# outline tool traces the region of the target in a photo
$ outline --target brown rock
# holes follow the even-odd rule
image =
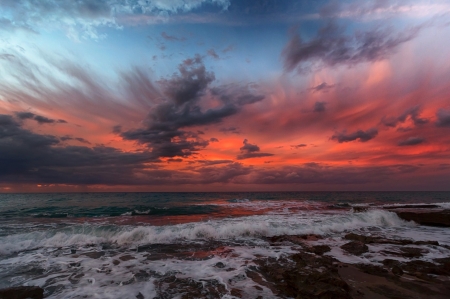
[[[404,205],[390,206],[386,206],[382,208],[385,209],[389,209],[387,210],[396,209],[422,209],[426,208],[430,209],[435,208],[440,208],[440,206],[431,204],[419,204],[415,205]]]
[[[29,299],[27,298],[36,299],[42,299],[44,290],[41,288],[37,286],[22,286],[18,287],[14,287],[2,289],[0,289],[0,299]]]
[[[271,283],[276,290],[278,290],[278,295],[296,298],[313,298],[326,299],[330,298],[343,299],[348,299],[352,297],[349,294],[350,288],[346,282],[340,277],[335,266],[336,262],[333,258],[326,256],[319,256],[303,252],[301,252],[290,257],[295,264],[283,259],[275,260],[276,259],[260,260],[258,270],[267,282]]]
[[[352,241],[341,246],[342,249],[346,251],[355,255],[360,255],[368,251],[368,247],[363,242],[357,241]]]
[[[399,266],[393,266],[391,270],[393,274],[398,276],[402,276],[404,272],[403,271]]]
[[[352,211],[355,213],[359,213],[368,211],[368,207],[358,206],[354,206],[356,207],[352,207]]]
[[[418,209],[417,211],[394,211],[399,217],[405,220],[409,221],[413,221],[423,225],[435,226],[450,227],[450,210],[432,211],[434,210],[422,210]]]
[[[328,245],[316,245],[318,246],[313,246],[307,249],[307,251],[320,255],[321,255],[332,250],[331,249]]]

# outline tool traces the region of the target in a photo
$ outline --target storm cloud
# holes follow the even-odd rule
[[[316,112],[322,112],[326,111],[326,108],[327,102],[315,102],[313,111]]]
[[[38,122],[38,124],[44,124],[63,123],[67,123],[67,121],[60,119],[57,120],[48,118],[43,116],[34,114],[35,113],[27,112],[17,112],[16,115],[19,119],[24,120],[28,119],[32,119]]]
[[[446,109],[440,108],[436,113],[437,118],[436,125],[436,126],[441,127],[450,127],[450,109]]]
[[[402,140],[398,142],[398,146],[412,146],[420,144],[424,142],[425,140],[424,138],[420,137],[409,137],[408,139]]]
[[[188,59],[179,65],[179,74],[175,74],[168,79],[158,81],[165,97],[161,102],[153,107],[144,122],[146,127],[120,132],[120,136],[126,140],[136,141],[149,147],[156,156],[163,157],[187,157],[195,154],[209,144],[208,140],[203,140],[198,132],[192,132],[184,129],[191,127],[220,123],[224,119],[239,112],[242,106],[255,103],[264,99],[262,95],[253,94],[248,88],[237,86],[217,87],[211,90],[209,86],[215,79],[214,74],[206,70],[201,57],[198,55],[193,58]],[[215,108],[203,109],[201,105],[201,99],[209,92],[221,101],[222,105]]]
[[[409,118],[413,121],[414,125],[418,126],[426,124],[429,122],[429,119],[420,117],[420,114],[422,109],[420,105],[415,106],[408,109],[403,113],[397,117],[383,117],[381,121],[385,126],[392,127],[396,127],[399,123],[403,123]]]
[[[355,141],[355,140],[359,139],[360,142],[366,142],[374,138],[378,135],[378,130],[375,128],[371,128],[366,131],[360,130],[350,133],[348,133],[345,131],[338,133],[337,133],[331,137],[332,140],[336,140],[340,143]]]
[[[0,119],[0,162],[2,166],[0,170],[1,182],[53,183],[86,184],[113,184],[129,182],[137,170],[145,168],[142,163],[159,161],[149,153],[127,153],[111,147],[99,146],[94,147],[76,146],[65,146],[61,144],[60,140],[57,136],[38,134],[24,128],[10,115],[1,114]],[[123,178],[129,175],[130,179]]]
[[[247,139],[244,139],[243,144],[244,144],[240,149],[241,153],[236,157],[239,160],[261,157],[273,156],[273,154],[260,152],[260,148],[257,145],[249,143]]]

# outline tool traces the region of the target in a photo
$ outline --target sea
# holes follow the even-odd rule
[[[278,298],[266,284],[252,278],[248,273],[258,267],[256,260],[285,258],[300,250],[291,244],[272,245],[269,238],[274,236],[314,234],[321,237],[311,241],[314,245],[326,244],[332,248],[327,254],[345,263],[379,263],[397,250],[393,244],[369,244],[369,252],[359,256],[348,254],[339,247],[347,242],[343,237],[349,232],[394,239],[429,240],[450,246],[450,228],[423,226],[403,220],[385,208],[400,205],[434,204],[443,208],[450,208],[450,192],[243,192],[239,193],[62,193],[40,194],[0,194],[0,288],[19,286],[41,286],[46,298],[194,298],[187,295],[194,290],[202,290],[196,295],[202,298]],[[416,245],[426,247],[426,253],[420,259],[427,261],[450,255],[449,246]],[[397,254],[394,259],[403,259]]]

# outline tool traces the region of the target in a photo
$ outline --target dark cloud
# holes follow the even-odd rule
[[[197,160],[196,162],[206,165],[211,166],[209,165],[213,165],[224,164],[233,163],[233,161],[231,160]]]
[[[381,29],[379,28],[363,32],[357,31],[352,34],[347,34],[345,28],[340,27],[333,23],[329,23],[318,31],[317,36],[305,42],[298,34],[293,34],[290,40],[282,52],[282,56],[284,60],[284,65],[287,70],[291,71],[297,68],[301,70],[309,70],[313,64],[332,66],[343,64],[347,64],[351,65],[368,61],[374,61],[384,59],[394,52],[400,45],[412,39],[417,35],[419,28],[406,29],[401,32],[397,33],[391,28],[387,29]]]
[[[59,138],[52,135],[42,135],[23,128],[19,122],[9,115],[0,115],[0,165],[0,180],[4,182],[17,183],[51,183],[74,184],[108,184],[131,183],[136,171],[144,169],[143,163],[159,161],[149,153],[126,153],[110,147],[97,146],[92,148],[81,146],[65,146],[59,142],[68,136]]]
[[[235,127],[223,127],[225,128],[220,128],[219,131],[225,133],[241,134],[240,129]]]
[[[220,59],[219,55],[218,55],[214,49],[209,49],[207,52],[208,55],[215,59]]]
[[[230,45],[228,46],[222,50],[222,54],[223,52],[224,54],[234,50],[234,45]]]
[[[209,145],[209,141],[203,139],[198,134],[184,129],[191,127],[219,123],[225,118],[238,113],[242,106],[262,100],[264,96],[256,95],[248,88],[232,85],[210,89],[209,85],[214,79],[214,74],[205,70],[201,57],[197,56],[186,60],[179,66],[179,74],[174,74],[171,78],[160,80],[159,84],[163,91],[164,98],[157,104],[153,106],[146,120],[144,128],[120,131],[120,135],[126,140],[134,140],[151,148],[152,153],[160,157],[187,157],[194,154]],[[222,105],[216,108],[202,109],[200,100],[209,92],[221,100]]]
[[[221,183],[238,183],[239,179],[236,178],[239,177],[250,174],[253,170],[252,167],[244,166],[239,163],[226,163],[226,165],[219,167],[211,166],[207,166],[199,168],[195,170],[200,176],[200,182],[205,184],[216,183],[220,182]]]
[[[313,92],[327,92],[331,89],[335,87],[335,85],[334,84],[330,85],[325,82],[322,83],[309,89],[310,90]]]
[[[33,119],[35,115],[34,113],[28,112],[17,112],[16,115],[18,118],[23,120],[26,119]]]
[[[340,132],[342,133],[337,133],[331,137],[332,140],[336,140],[340,143],[353,141],[359,139],[360,142],[366,142],[376,137],[379,131],[375,128],[371,128],[366,131],[358,130],[352,133],[347,134],[346,131]]]
[[[216,138],[212,137],[212,139],[211,137],[209,141],[212,142],[218,142],[220,141]]]
[[[81,143],[88,144],[92,144],[89,141],[83,138],[79,137],[75,137],[75,138],[68,135],[64,135],[66,136],[63,136],[59,138],[61,141],[74,140],[75,140]]]
[[[184,41],[187,39],[184,37],[178,37],[170,35],[165,32],[162,32],[161,35],[162,38],[168,41]]]
[[[255,184],[318,184],[337,185],[364,184],[376,182],[382,182],[394,176],[404,173],[410,173],[418,170],[418,167],[407,165],[363,167],[342,166],[342,167],[316,163],[307,163],[307,164],[296,166],[290,166],[274,169],[276,170],[264,169],[253,172],[248,180],[240,179],[240,183],[249,183],[249,181]]]
[[[420,137],[409,137],[408,139],[402,140],[398,142],[398,146],[412,146],[420,144],[424,142],[425,140],[424,138]]]
[[[166,162],[181,162],[184,160],[180,158],[170,158],[166,160],[168,161]]]
[[[436,122],[436,126],[441,127],[450,127],[450,110],[441,108],[436,112],[437,121]]]
[[[385,126],[392,127],[396,127],[399,123],[403,123],[409,118],[411,119],[416,126],[418,126],[426,124],[429,122],[429,119],[423,118],[420,117],[421,110],[422,110],[420,105],[417,105],[413,107],[408,109],[398,117],[383,117],[381,121]]]
[[[291,145],[291,148],[295,149],[304,148],[302,147],[307,147],[307,145],[305,144],[299,144],[297,145]]]
[[[316,112],[322,112],[326,111],[326,108],[327,102],[321,102],[317,101],[319,102],[315,102],[313,111]]]
[[[32,119],[36,121],[40,124],[62,123],[67,123],[67,121],[61,119],[57,120],[48,118],[43,116],[34,114],[35,113],[27,112],[17,112],[16,115],[19,119],[24,120],[28,119]]]
[[[244,139],[243,143],[244,145],[240,148],[241,154],[238,155],[237,158],[239,160],[251,158],[262,157],[273,156],[273,154],[269,153],[262,153],[261,154],[260,149],[257,145],[251,144],[249,143],[247,139]]]
[[[229,84],[211,88],[211,94],[215,96],[225,104],[232,103],[238,104],[240,106],[251,104],[262,101],[266,96],[257,93],[258,85],[251,83],[245,85]]]

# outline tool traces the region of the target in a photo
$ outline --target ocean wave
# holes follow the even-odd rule
[[[59,247],[82,246],[107,243],[122,246],[135,246],[144,244],[167,243],[190,240],[218,240],[256,238],[278,235],[315,234],[326,235],[370,226],[387,227],[412,226],[415,224],[400,219],[395,213],[383,210],[370,210],[362,213],[350,213],[334,215],[313,214],[303,215],[264,215],[225,219],[174,225],[158,226],[131,226],[86,224],[82,225],[75,225],[65,228],[5,236],[0,238],[0,254],[7,254],[44,247]]]

